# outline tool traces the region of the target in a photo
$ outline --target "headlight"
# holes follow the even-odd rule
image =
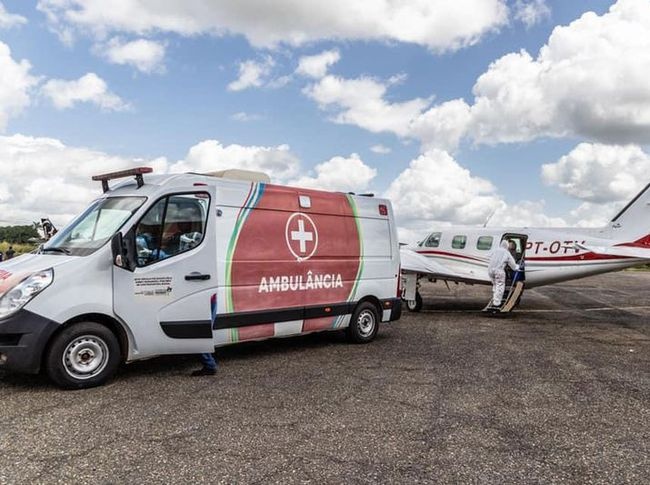
[[[43,270],[28,277],[5,293],[0,299],[0,319],[11,315],[19,310],[38,294],[46,288],[52,283],[54,275],[53,269]]]

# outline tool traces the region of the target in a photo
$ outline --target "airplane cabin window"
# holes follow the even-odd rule
[[[466,245],[467,237],[468,236],[462,235],[457,235],[453,237],[452,244],[452,248],[457,249],[464,249]]]
[[[442,233],[438,232],[431,234],[426,241],[425,244],[426,247],[434,248],[439,246],[440,244],[441,237]]]
[[[493,242],[493,237],[491,236],[480,236],[477,241],[477,249],[480,250],[489,250],[492,248]]]

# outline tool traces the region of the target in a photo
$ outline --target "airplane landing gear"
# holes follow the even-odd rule
[[[420,312],[422,308],[423,304],[423,300],[418,290],[415,293],[415,299],[411,300],[406,300],[406,304],[407,308],[410,312]]]

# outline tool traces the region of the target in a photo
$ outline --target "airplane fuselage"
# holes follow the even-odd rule
[[[535,287],[618,270],[643,263],[648,260],[629,257],[597,254],[575,246],[607,246],[625,242],[612,239],[605,229],[561,228],[488,228],[444,227],[427,235],[425,239],[409,248],[422,255],[438,261],[458,274],[459,278],[440,278],[478,284],[490,284],[487,268],[491,250],[497,247],[503,238],[519,238],[517,245],[518,257],[523,252],[525,256],[526,287]]]

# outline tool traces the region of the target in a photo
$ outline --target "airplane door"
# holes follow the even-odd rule
[[[113,303],[115,313],[129,326],[134,342],[131,357],[138,358],[162,354],[211,352],[214,348],[212,325],[212,309],[215,303],[217,282],[216,241],[215,217],[210,217],[211,203],[214,199],[214,188],[204,187],[201,191],[171,194],[156,201],[134,227],[136,243],[137,265],[133,272],[114,266],[113,271]]]
[[[511,248],[510,251],[517,264],[521,264],[525,259],[525,250],[528,236],[524,234],[507,233],[503,235],[501,240],[507,240]]]

